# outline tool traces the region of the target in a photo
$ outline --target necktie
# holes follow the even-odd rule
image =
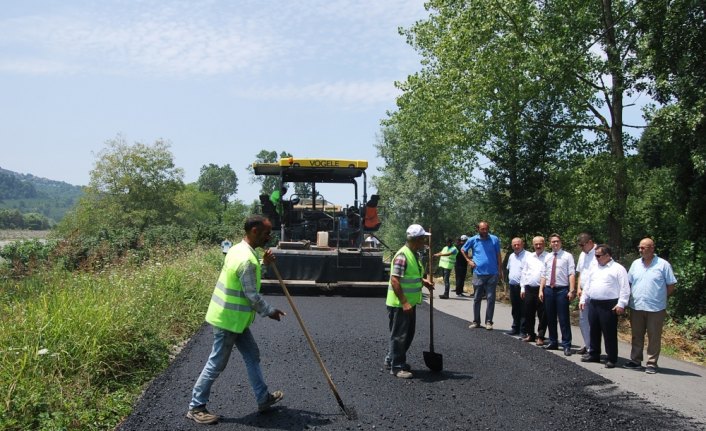
[[[556,272],[557,256],[557,252],[552,253],[554,254],[551,271],[550,282],[550,288],[554,288],[556,284]]]

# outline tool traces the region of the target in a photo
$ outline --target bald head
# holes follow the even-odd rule
[[[655,245],[654,241],[650,238],[645,238],[640,241],[638,249],[643,259],[650,261],[654,255],[655,251]]]

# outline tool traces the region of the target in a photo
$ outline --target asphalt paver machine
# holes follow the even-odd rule
[[[307,196],[300,196],[295,193],[285,196],[275,205],[268,195],[260,195],[262,213],[271,219],[277,238],[277,245],[272,247],[281,276],[291,291],[307,294],[315,294],[323,292],[368,295],[382,295],[386,293],[389,276],[389,264],[384,263],[381,243],[374,235],[380,225],[377,216],[377,195],[372,195],[368,200],[366,171],[368,162],[361,160],[320,159],[287,157],[273,163],[256,163],[252,165],[255,175],[274,176],[278,178],[278,187],[295,183],[307,183]],[[352,200],[345,204],[335,204],[328,201],[317,191],[317,184],[337,184],[351,189]],[[279,284],[274,272],[263,267],[262,288],[265,292],[279,291]],[[376,223],[371,224],[369,215],[373,211]],[[362,200],[358,199],[362,191]]]

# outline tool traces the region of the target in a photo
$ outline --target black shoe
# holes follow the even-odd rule
[[[439,295],[439,298],[442,299],[448,299],[449,297],[449,295],[447,294],[446,294]]]
[[[581,362],[593,362],[597,363],[600,362],[600,359],[596,357],[593,357],[588,354],[584,354],[581,358]]]
[[[567,356],[567,357],[572,355],[571,349],[567,347],[567,348],[562,349],[564,350],[564,355]]]
[[[506,332],[506,334],[511,336],[515,336],[519,335],[519,331],[513,330],[511,331]]]
[[[641,364],[638,363],[631,360],[624,364],[623,363],[623,368],[628,369],[637,370],[642,368]]]
[[[605,366],[605,368],[609,368],[610,369],[615,368],[615,363],[610,361],[606,361]]]
[[[559,350],[559,349],[558,345],[554,345],[550,344],[544,347],[545,350]]]
[[[587,350],[586,346],[584,346],[575,353],[582,355],[583,355],[588,353],[588,348]]]

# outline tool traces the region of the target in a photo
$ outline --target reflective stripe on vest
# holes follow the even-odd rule
[[[395,255],[396,258],[402,252],[405,256],[407,264],[403,275],[400,279],[400,285],[406,297],[409,304],[413,306],[421,302],[422,298],[422,266],[415,254],[405,245]],[[387,306],[398,307],[402,306],[390,283],[389,282],[386,303]],[[391,264],[391,274],[394,267],[394,257]]]
[[[244,292],[240,280],[242,273],[242,266],[248,262],[255,266],[257,289],[258,293],[260,289],[261,269],[259,259],[247,243],[242,242],[230,248],[225,258],[224,264],[212,296],[206,316],[206,321],[216,327],[237,333],[241,333],[250,326],[255,317],[255,312]]]
[[[453,269],[454,267],[457,256],[457,253],[446,256],[441,256],[439,264],[440,267],[446,269]],[[442,249],[442,254],[451,252],[456,248],[447,246]]]

